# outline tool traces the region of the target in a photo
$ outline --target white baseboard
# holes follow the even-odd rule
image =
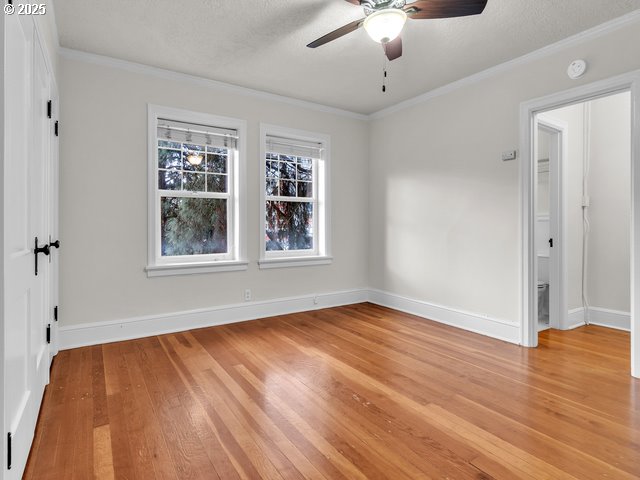
[[[58,333],[58,344],[60,350],[127,340],[206,327],[242,322],[255,319],[370,301],[376,304],[419,316],[427,319],[512,343],[518,344],[520,340],[520,328],[518,323],[506,321],[411,299],[387,292],[376,290],[359,289],[354,290],[256,302],[251,302],[166,314],[161,314],[111,321],[65,326],[60,327]]]
[[[588,307],[588,316],[589,324],[626,331],[630,331],[630,313],[626,312],[596,307]],[[584,308],[580,307],[569,311],[568,320],[568,325],[565,330],[569,330],[586,325]]]
[[[631,317],[629,312],[620,311],[596,307],[589,307],[588,311],[589,321],[590,324],[626,331],[630,331],[631,321]]]
[[[250,302],[167,314],[152,315],[121,320],[65,326],[59,328],[58,346],[60,350],[107,343],[182,331],[198,328],[221,325],[280,315],[364,302],[368,300],[368,289],[354,290],[254,302]]]
[[[372,289],[369,293],[369,302],[376,304],[415,315],[441,323],[515,344],[520,344],[520,326],[518,322],[513,322],[497,319],[491,317],[463,311],[422,301],[412,299],[383,291]]]
[[[575,309],[569,310],[567,318],[567,326],[562,330],[570,330],[584,326],[585,324],[584,307],[580,307]]]
[[[210,308],[132,318],[113,321],[64,326],[58,329],[58,344],[60,350],[107,343],[239,322],[268,317],[364,302],[369,302],[422,317],[434,321],[515,344],[520,344],[520,324],[409,298],[376,289],[358,289],[353,290],[228,305]],[[589,319],[591,324],[630,331],[630,313],[590,306]],[[585,325],[584,308],[569,310],[567,330]]]

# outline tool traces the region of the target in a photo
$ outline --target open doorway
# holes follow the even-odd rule
[[[631,93],[626,91],[543,112],[536,115],[537,125],[536,156],[537,161],[536,202],[536,248],[537,254],[538,332],[548,328],[566,330],[590,324],[630,331],[630,282],[631,130]]]
[[[522,145],[523,158],[521,166],[523,220],[522,227],[522,298],[523,314],[522,345],[532,347],[537,346],[539,330],[548,328],[569,329],[590,323],[631,331],[631,374],[640,378],[640,320],[635,313],[640,297],[640,71],[624,75],[527,102],[521,105]]]

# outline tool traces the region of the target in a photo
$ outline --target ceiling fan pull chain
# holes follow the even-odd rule
[[[384,93],[386,92],[387,84],[387,58],[385,54],[383,57],[383,79],[382,92]]]

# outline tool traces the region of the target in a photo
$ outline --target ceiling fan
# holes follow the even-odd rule
[[[358,29],[363,26],[371,38],[375,41],[382,44],[385,54],[390,61],[399,58],[402,54],[402,40],[399,36],[407,19],[434,19],[467,16],[481,14],[486,6],[488,0],[418,0],[408,4],[403,0],[346,0],[347,2],[364,7],[365,18],[354,21],[323,36],[307,45],[310,48],[315,48],[341,37]]]

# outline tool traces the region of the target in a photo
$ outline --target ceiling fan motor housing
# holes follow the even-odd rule
[[[395,9],[399,9],[403,8],[406,4],[406,0],[361,0],[361,4],[363,7],[364,11],[367,16],[377,11],[391,8]]]

